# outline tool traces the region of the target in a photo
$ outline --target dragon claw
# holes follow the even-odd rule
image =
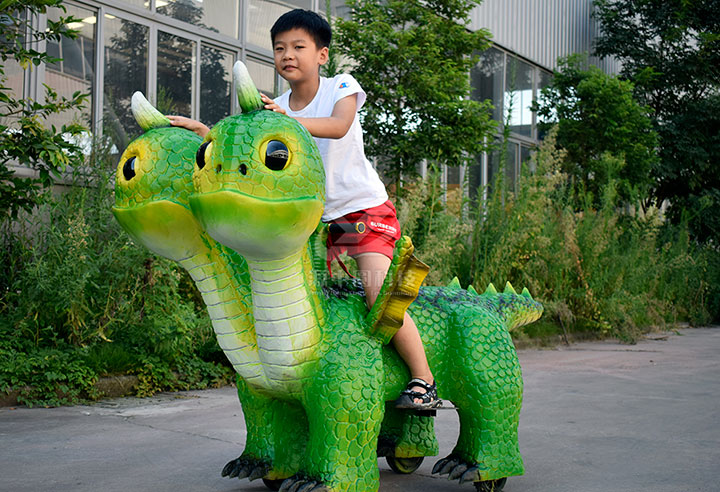
[[[450,480],[455,480],[461,478],[461,477],[468,469],[469,468],[467,464],[461,462],[450,471],[448,478]]]
[[[252,481],[264,477],[270,470],[270,466],[265,463],[261,463],[253,468],[248,477],[250,481]]]
[[[247,477],[251,481],[265,476],[271,470],[271,465],[265,461],[240,457],[227,463],[224,467],[221,473],[221,476],[225,477],[242,479]]]
[[[460,459],[456,458],[447,462],[442,468],[439,472],[439,475],[444,475],[450,473],[454,468],[460,464]]]
[[[284,480],[278,492],[330,492],[330,489],[321,481],[315,480],[299,474]]]
[[[238,475],[236,471],[241,465],[243,460],[240,458],[236,458],[238,459],[232,460],[225,465],[221,473],[221,477],[228,477],[233,478]]]
[[[476,482],[481,480],[481,478],[479,470],[476,466],[472,466],[465,471],[460,478],[459,483],[462,484],[466,482]]]

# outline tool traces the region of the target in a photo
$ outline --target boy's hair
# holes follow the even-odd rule
[[[326,20],[316,13],[312,11],[301,9],[296,9],[281,15],[274,24],[271,29],[271,40],[273,44],[277,35],[293,29],[302,29],[308,32],[314,40],[318,48],[329,47],[332,35],[330,25]]]

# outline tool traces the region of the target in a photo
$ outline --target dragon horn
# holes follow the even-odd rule
[[[156,128],[172,126],[170,120],[149,103],[148,101],[140,91],[136,91],[132,96],[131,103],[131,110],[135,119],[141,128],[145,131]]]
[[[233,77],[235,81],[237,95],[239,104],[241,111],[246,113],[263,108],[263,104],[258,91],[251,77],[245,64],[238,60],[233,67]]]

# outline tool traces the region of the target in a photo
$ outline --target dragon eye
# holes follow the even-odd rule
[[[203,169],[206,165],[205,158],[205,152],[208,146],[213,142],[207,141],[202,144],[199,148],[196,154],[196,162],[199,169]]]
[[[136,157],[134,156],[127,160],[123,166],[122,172],[125,179],[129,181],[136,175],[135,168],[135,163]]]
[[[272,140],[268,142],[266,150],[265,163],[266,167],[272,170],[277,171],[284,169],[289,159],[289,154],[286,144],[276,140]]]

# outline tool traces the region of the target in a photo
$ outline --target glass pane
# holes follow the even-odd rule
[[[105,55],[103,132],[114,144],[111,152],[119,157],[131,139],[140,134],[141,130],[131,114],[130,103],[132,94],[136,91],[140,91],[147,95],[148,46],[149,27],[107,15],[104,20],[105,39],[104,44]]]
[[[497,174],[503,166],[505,170],[506,185],[514,189],[517,177],[517,165],[518,143],[507,142],[507,148],[504,160],[502,158],[502,144],[497,140],[495,150],[488,154],[488,183],[491,187],[497,178]]]
[[[48,53],[62,60],[46,66],[45,83],[57,91],[58,95],[69,98],[77,91],[92,94],[92,86],[95,72],[94,68],[95,26],[97,19],[95,13],[89,10],[68,5],[65,12],[58,8],[49,8],[47,14],[49,20],[58,21],[60,17],[73,16],[82,20],[68,25],[79,32],[76,39],[63,38],[59,41],[49,41],[47,45]],[[92,100],[88,99],[83,110],[78,110],[51,115],[47,120],[48,124],[52,124],[59,128],[64,124],[79,123],[89,128],[92,126]]]
[[[510,112],[509,121],[511,131],[523,135],[530,137],[532,136],[532,113],[530,108],[533,100],[533,72],[534,70],[532,66],[512,56],[508,56],[506,71],[505,96],[504,101],[506,110]]]
[[[477,204],[478,200],[482,199],[484,190],[483,175],[483,166],[484,154],[479,154],[476,158],[476,164],[470,165],[467,170],[468,194],[470,200],[473,204]]]
[[[221,119],[229,115],[231,110],[232,67],[234,60],[234,54],[206,46],[202,46],[201,53],[201,82],[200,105],[200,121],[209,126],[213,125]]]
[[[239,0],[214,0],[210,1],[196,0],[157,0],[156,4],[157,12],[185,22],[236,38],[238,37],[238,14]]]
[[[460,177],[460,173],[461,169],[459,166],[446,166],[446,187],[447,191],[456,190],[461,187]]]
[[[319,0],[319,9],[323,17],[329,6],[332,17],[342,17],[346,19],[350,17],[351,10],[346,1],[344,0]]]
[[[479,101],[490,100],[494,107],[493,114],[493,119],[500,122],[502,118],[503,102],[503,83],[504,61],[504,53],[494,48],[490,48],[481,54],[478,62],[471,71],[472,94],[472,98]]]
[[[274,66],[266,63],[264,63],[248,58],[246,63],[250,74],[258,89],[262,92],[269,95],[275,94],[274,89],[275,71]]]
[[[184,38],[159,31],[158,36],[157,71],[157,109],[164,114],[176,114],[190,117],[191,113],[192,103],[195,42]]]
[[[542,98],[540,91],[544,88],[548,87],[552,82],[553,76],[551,73],[540,70],[539,71],[538,85],[536,98]],[[542,128],[538,125],[538,139],[543,140],[548,130]],[[556,121],[554,114],[549,117],[542,120],[538,119],[538,123],[546,122],[550,123]]]
[[[283,14],[296,8],[311,9],[311,0],[293,0],[281,1],[259,0],[248,0],[248,7],[247,32],[247,42],[271,51],[272,47],[270,36],[270,29],[277,19]]]
[[[532,175],[536,171],[536,167],[535,163],[531,160],[532,152],[533,154],[533,149],[527,146],[521,145],[520,150],[520,160],[521,166],[526,168]]]

